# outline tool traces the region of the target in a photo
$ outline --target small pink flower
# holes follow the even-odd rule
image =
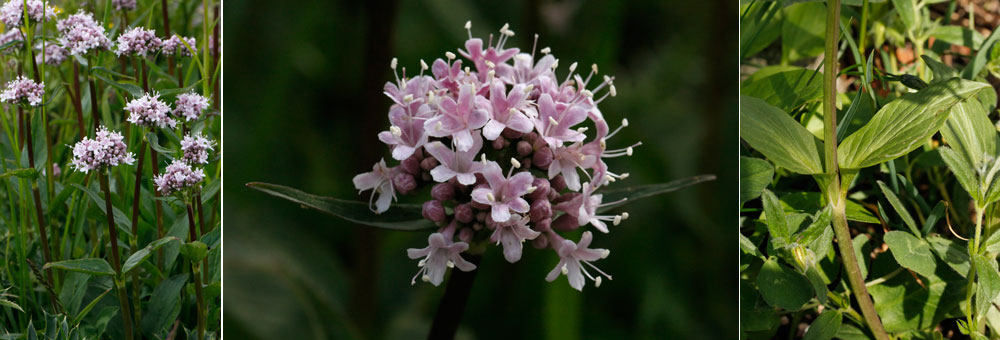
[[[470,185],[476,182],[475,174],[482,171],[483,165],[475,160],[476,155],[478,154],[482,146],[482,138],[477,135],[471,137],[473,142],[471,147],[465,151],[454,151],[449,147],[438,141],[428,143],[424,148],[429,153],[441,164],[429,171],[436,182],[445,182],[456,176],[459,183],[465,185]]]
[[[434,137],[441,137],[452,136],[454,144],[459,151],[468,151],[473,145],[472,130],[478,129],[484,126],[488,119],[488,113],[482,109],[475,108],[475,88],[473,84],[463,84],[460,88],[457,102],[450,97],[443,97],[438,104],[440,115],[427,120],[424,125],[427,134]]]
[[[59,44],[53,43],[46,43],[44,47],[43,53],[37,53],[35,57],[36,63],[45,63],[49,65],[59,65],[67,59],[68,52],[64,47]],[[42,51],[42,44],[36,44],[36,50]]]
[[[161,39],[157,37],[154,31],[141,27],[135,27],[123,33],[116,41],[117,45],[115,52],[117,56],[128,55],[133,55],[143,57],[152,54],[161,49],[163,43]]]
[[[30,79],[23,76],[19,76],[14,80],[8,82],[3,92],[0,92],[0,102],[20,104],[25,104],[33,106],[37,106],[41,104],[44,93],[44,85],[37,83]]]
[[[209,99],[199,94],[192,92],[177,95],[174,105],[173,115],[176,117],[182,117],[186,121],[193,121],[198,119],[201,115],[209,106]]]
[[[200,182],[204,180],[205,175],[202,169],[193,169],[191,165],[180,159],[176,159],[171,164],[167,166],[165,172],[155,177],[153,182],[157,185],[157,190],[163,195],[168,196],[180,191],[195,188]]]
[[[378,134],[379,139],[386,144],[392,146],[392,157],[397,160],[404,160],[408,158],[418,149],[427,143],[428,137],[425,133],[424,126],[424,122],[434,115],[429,105],[423,104],[416,111],[413,115],[408,114],[406,109],[401,106],[395,105],[390,109],[389,116],[391,124],[389,131],[384,131]]]
[[[209,151],[213,150],[213,143],[210,139],[204,138],[200,133],[190,134],[190,133],[181,140],[181,149],[183,153],[182,159],[189,164],[208,164]]]
[[[142,97],[131,100],[126,104],[125,108],[130,114],[127,120],[134,124],[149,127],[158,127],[162,128],[168,126],[172,128],[176,126],[177,122],[166,114],[171,110],[165,103],[160,100],[158,94],[145,93]]]
[[[507,128],[524,133],[532,132],[533,127],[531,120],[525,115],[525,111],[529,111],[534,115],[534,110],[529,107],[527,101],[528,87],[523,84],[514,85],[509,94],[505,93],[505,87],[502,82],[496,81],[490,87],[490,99],[486,99],[482,97],[477,97],[478,102],[477,105],[488,110],[491,114],[491,118],[487,124],[483,127],[483,135],[488,140],[495,140]]]
[[[605,276],[610,280],[613,278],[596,267],[591,262],[605,258],[609,255],[610,251],[603,249],[588,249],[593,237],[591,232],[587,231],[582,234],[579,244],[571,241],[559,238],[556,240],[551,240],[552,246],[558,253],[560,260],[554,269],[548,273],[546,280],[550,282],[554,281],[558,277],[560,273],[566,275],[571,286],[581,292],[585,282],[584,276],[595,282],[595,287],[599,287],[601,283],[601,275]],[[586,268],[581,265],[581,262],[589,266],[600,274],[595,277],[591,275]],[[550,232],[549,236],[555,236],[556,234]]]
[[[95,21],[91,13],[80,10],[79,12],[57,22],[57,28],[62,34],[58,41],[67,49],[71,55],[83,55],[94,49],[103,48],[109,48],[111,45],[111,40],[106,36],[104,27]]]
[[[573,142],[582,141],[586,136],[579,131],[571,128],[587,119],[587,111],[582,107],[554,101],[552,97],[547,93],[543,93],[538,100],[538,117],[534,120],[535,126],[541,136],[550,146],[554,148],[561,145],[566,142]]]
[[[377,213],[387,212],[392,200],[395,200],[395,190],[392,181],[394,172],[394,168],[387,167],[384,159],[373,166],[373,171],[357,175],[352,179],[356,189],[362,192],[371,189],[373,190],[369,203],[370,210],[373,201],[377,195],[379,197],[375,202],[375,209],[371,210]]]
[[[177,35],[172,35],[168,40],[163,40],[162,51],[163,54],[168,56],[176,54],[189,57],[194,55],[197,51],[196,39],[192,37],[186,37],[182,38]],[[184,43],[186,42],[190,46],[190,50]]]
[[[428,246],[420,249],[412,248],[407,250],[408,257],[412,259],[424,258],[418,264],[420,269],[410,282],[415,285],[417,277],[436,286],[442,282],[447,268],[454,266],[463,271],[467,272],[476,269],[475,265],[463,259],[460,254],[468,249],[469,245],[464,242],[453,242],[440,233],[432,233],[428,238]]]
[[[127,152],[127,148],[123,141],[124,137],[118,132],[110,131],[105,127],[102,126],[96,133],[94,139],[85,138],[73,145],[73,155],[71,167],[79,171],[86,173],[92,170],[99,170],[105,167],[116,166],[120,164],[132,164],[135,162],[133,153]]]
[[[112,0],[112,5],[116,10],[123,11],[134,10],[137,4],[135,0]]]
[[[526,171],[517,173],[508,178],[504,176],[500,167],[496,162],[489,161],[482,172],[488,183],[489,188],[477,188],[471,193],[472,201],[491,206],[491,217],[494,222],[501,223],[508,221],[511,217],[510,211],[523,214],[529,211],[530,205],[521,197],[531,191],[531,184],[534,179],[530,173]]]
[[[25,12],[25,2],[27,5],[27,11],[28,19],[34,22],[41,22],[43,18],[43,14],[47,18],[52,18],[56,16],[55,9],[49,6],[45,6],[42,0],[9,0],[0,7],[0,21],[10,29],[19,27],[24,24],[22,16]]]
[[[516,216],[505,223],[499,223],[494,230],[490,237],[490,242],[495,242],[499,245],[502,244],[504,256],[507,261],[511,263],[517,262],[521,258],[523,246],[523,242],[527,240],[532,240],[539,236],[539,232],[532,230],[527,225],[530,220],[528,216]]]

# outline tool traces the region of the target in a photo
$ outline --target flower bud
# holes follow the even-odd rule
[[[551,223],[551,228],[558,231],[564,231],[562,232],[571,231],[577,229],[579,226],[577,218],[568,214],[563,214]]]
[[[474,235],[474,230],[471,228],[463,228],[458,232],[458,237],[462,242],[471,243],[472,239]]]
[[[472,229],[476,231],[482,230],[483,228],[483,223],[478,222],[474,222],[472,225]]]
[[[420,163],[420,168],[426,171],[430,171],[439,165],[439,163],[435,158],[431,157],[428,157],[423,159]]]
[[[546,146],[545,147],[539,148],[534,154],[532,159],[535,166],[541,169],[547,169],[552,162],[553,158],[552,150]]]
[[[415,178],[410,174],[404,172],[400,172],[395,175],[393,179],[393,184],[395,188],[399,193],[404,195],[409,193],[415,189],[417,185]]]
[[[521,158],[520,162],[522,165],[523,169],[530,169],[532,165],[531,157],[526,157],[522,159]]]
[[[506,139],[502,137],[499,137],[493,141],[492,145],[494,149],[499,150],[503,149],[504,148],[508,145],[508,143]]]
[[[469,203],[470,207],[480,210],[489,210],[491,206],[484,204],[474,201],[470,201]]]
[[[430,182],[432,179],[432,177],[429,172],[422,172],[421,175],[421,179],[425,182]]]
[[[805,271],[809,269],[815,262],[813,252],[800,245],[794,247],[792,251],[795,261],[799,268]]]
[[[477,222],[484,222],[488,219],[486,218],[490,215],[485,211],[481,211],[477,213],[475,217]]]
[[[431,196],[435,199],[441,201],[449,201],[455,198],[455,188],[452,184],[448,183],[440,183],[433,186],[431,192]]]
[[[580,193],[573,192],[569,192],[564,194],[559,194],[554,198],[550,200],[552,204],[553,204],[557,205],[565,202],[569,202],[575,199],[581,195]]]
[[[402,170],[414,176],[419,175],[421,170],[420,165],[420,159],[414,155],[408,158],[407,158],[401,162],[400,166]]]
[[[548,238],[546,234],[540,234],[542,235],[538,235],[535,239],[533,239],[531,243],[534,248],[539,249],[543,249],[547,247],[548,245]]]
[[[528,133],[523,135],[522,140],[529,142],[527,143],[532,143],[536,140],[538,136],[537,133],[533,132]]]
[[[532,185],[536,189],[531,193],[527,195],[526,194],[526,198],[533,201],[546,199],[550,190],[550,185],[548,180],[543,178],[535,178],[532,183]]]
[[[537,222],[532,221],[532,229],[536,231],[543,232],[547,232],[545,231],[551,230],[551,225],[552,221],[550,218],[546,218]]]
[[[424,202],[422,206],[422,213],[423,217],[429,220],[436,222],[442,222],[446,219],[447,215],[441,201],[435,200],[429,200],[431,201]]]
[[[554,190],[558,192],[563,190],[566,189],[566,184],[564,179],[562,175],[557,175],[557,176],[550,180],[550,187]]]
[[[502,136],[506,138],[512,139],[516,139],[520,138],[525,134],[523,133],[509,128],[505,128],[502,133]]]
[[[472,221],[474,217],[473,209],[467,204],[458,204],[454,209],[454,213],[456,220],[462,223],[468,223]]]
[[[551,203],[547,200],[536,200],[531,203],[530,208],[529,216],[531,221],[540,221],[544,219],[550,218],[552,214]]]
[[[548,147],[548,145],[544,138],[539,137],[532,141],[532,145],[533,149],[538,150],[542,149],[544,147]]]
[[[523,140],[518,142],[516,147],[518,155],[522,156],[526,156],[532,153],[533,149],[530,142],[525,141]]]

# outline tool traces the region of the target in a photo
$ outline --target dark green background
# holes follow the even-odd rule
[[[732,230],[737,202],[736,18],[736,2],[678,1],[398,1],[371,2],[230,0],[224,7],[225,202],[224,310],[225,334],[235,339],[278,339],[335,338],[411,339],[424,337],[445,286],[409,285],[417,263],[406,256],[405,248],[425,246],[428,233],[372,231],[245,188],[251,180],[277,183],[328,196],[359,198],[350,179],[389,153],[375,135],[386,128],[389,99],[382,94],[382,85],[392,78],[388,64],[393,56],[410,70],[419,70],[419,59],[430,61],[462,46],[467,35],[462,25],[471,18],[474,34],[484,38],[508,21],[517,35],[508,43],[530,50],[533,33],[541,34],[539,47],[549,46],[560,61],[560,76],[574,60],[583,68],[597,62],[602,74],[615,74],[618,96],[600,104],[613,127],[625,116],[632,125],[612,140],[610,148],[641,140],[634,157],[610,159],[611,170],[633,175],[620,186],[663,182],[705,173],[718,174],[719,180],[626,206],[632,217],[607,235],[596,235],[594,246],[612,250],[610,258],[595,263],[615,278],[596,289],[589,283],[582,294],[570,288],[564,277],[550,284],[543,279],[557,261],[552,251],[529,248],[520,262],[508,265],[499,248],[491,248],[482,262],[459,334],[463,338],[734,338],[737,333],[737,279],[731,271],[737,252]]]

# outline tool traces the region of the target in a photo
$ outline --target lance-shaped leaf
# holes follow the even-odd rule
[[[804,174],[819,174],[824,172],[822,157],[823,143],[798,122],[791,118],[787,113],[759,99],[746,96],[740,96],[740,135],[749,145],[763,154],[776,165],[794,172]]]
[[[972,199],[977,202],[983,202],[985,199],[985,193],[981,188],[975,172],[968,162],[964,159],[962,155],[948,147],[938,147],[940,155],[964,190],[966,190]]]
[[[87,258],[85,259],[78,259],[47,263],[42,268],[46,270],[53,268],[85,273],[98,276],[111,276],[115,274],[115,272],[106,260],[98,258]]]
[[[791,111],[807,102],[820,99],[822,94],[822,73],[818,71],[796,67],[780,66],[769,66],[761,69],[751,75],[741,83],[740,94],[758,98],[784,111]]]
[[[790,242],[791,233],[787,225],[785,214],[777,198],[771,191],[764,189],[761,196],[766,216],[767,227],[772,239],[772,244],[777,248],[782,247]]]
[[[769,185],[773,177],[774,169],[768,161],[762,159],[746,157],[740,157],[740,201],[741,205],[750,200],[760,196],[762,190]]]
[[[877,183],[885,197],[896,212],[904,222],[914,235],[922,235],[918,229],[916,223],[900,199],[881,181],[877,181]]]
[[[992,302],[1000,293],[1000,273],[998,273],[997,264],[996,260],[987,258],[982,255],[977,255],[973,257],[973,262],[976,269],[977,278],[975,308],[977,316],[983,316],[992,306]]]
[[[122,273],[127,273],[149,258],[152,254],[154,252],[161,247],[172,241],[179,241],[179,238],[168,236],[152,242],[148,245],[132,254],[123,264]]]
[[[842,315],[840,311],[831,309],[827,309],[822,312],[810,326],[803,338],[803,340],[830,340],[836,335],[840,328],[842,323]]]
[[[884,235],[884,241],[888,244],[893,256],[900,265],[917,273],[925,277],[933,277],[936,269],[937,264],[929,246],[925,241],[916,237],[909,233],[901,231],[890,231]]]
[[[714,175],[700,175],[664,183],[642,185],[627,187],[619,187],[613,186],[603,189],[598,192],[603,195],[603,202],[620,202],[600,207],[597,211],[599,213],[605,212],[634,201],[645,198],[678,190],[700,183],[713,180],[717,177]]]
[[[914,93],[907,94],[891,102],[878,111],[869,123],[845,139],[838,149],[841,169],[858,169],[882,163],[899,157],[917,148],[932,135],[937,132],[947,119],[950,109],[957,103],[975,95],[980,91],[990,86],[987,84],[955,78],[944,82],[937,83]]]
[[[1000,144],[1000,139],[995,128],[990,120],[986,111],[982,104],[975,100],[966,100],[953,106],[947,120],[940,131],[946,143],[963,157],[973,169],[982,164],[985,157],[996,155],[998,142]]]

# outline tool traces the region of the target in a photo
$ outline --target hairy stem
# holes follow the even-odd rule
[[[839,38],[840,0],[828,0],[827,5],[826,32],[824,64],[824,81],[823,88],[825,165],[826,175],[831,178],[825,190],[828,203],[833,205],[833,225],[838,243],[838,247],[850,285],[867,324],[873,334],[879,340],[888,340],[889,338],[880,320],[869,295],[856,258],[854,253],[853,244],[846,218],[846,192],[841,186],[841,177],[837,158],[836,113],[836,101],[837,53]]]

